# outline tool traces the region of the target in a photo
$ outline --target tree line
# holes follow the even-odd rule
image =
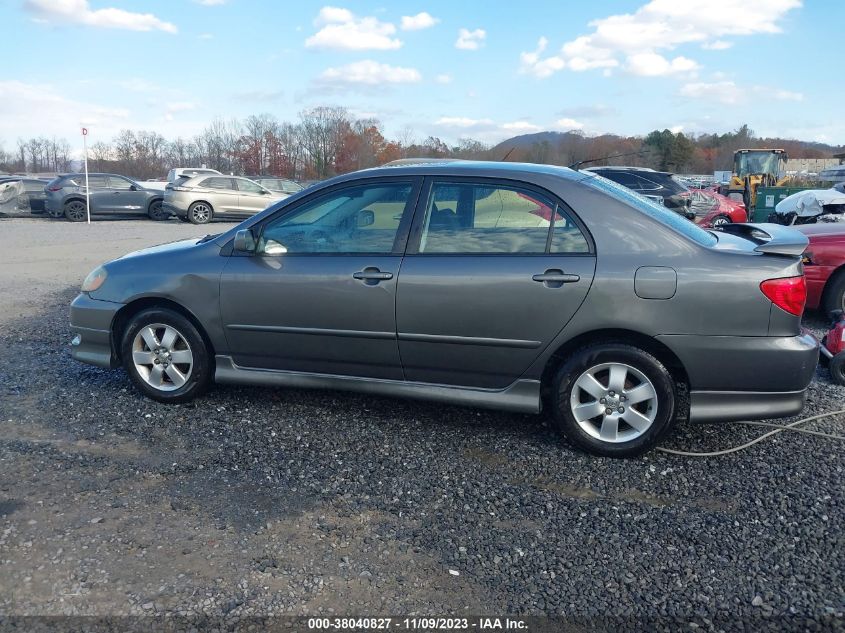
[[[419,140],[411,128],[403,128],[394,140],[386,138],[380,120],[354,117],[343,107],[319,107],[301,112],[297,122],[284,122],[267,113],[249,116],[243,120],[216,118],[195,137],[169,140],[156,131],[124,129],[109,142],[98,141],[89,147],[89,170],[120,173],[139,179],[162,178],[172,166],[205,166],[226,173],[249,175],[268,174],[302,180],[317,180],[403,158],[426,157],[516,161],[563,165],[586,161],[592,165],[623,164],[648,167],[684,173],[704,173],[731,168],[733,152],[741,147],[783,147],[792,157],[825,158],[845,148],[786,139],[758,138],[746,124],[729,133],[692,135],[657,129],[644,137],[607,134],[590,137],[580,132],[529,134],[492,146],[468,137],[451,146],[434,136]],[[16,148],[8,153],[0,145],[0,172],[66,172],[80,167],[71,157],[71,146],[65,139],[42,138],[18,139]]]

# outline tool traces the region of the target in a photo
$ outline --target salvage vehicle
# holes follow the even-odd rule
[[[788,158],[787,152],[782,149],[739,149],[734,154],[733,170],[729,184],[719,192],[729,197],[742,201],[747,209],[754,209],[756,205],[758,187],[784,186],[788,179],[785,175],[786,165]]]
[[[798,226],[794,229],[808,237],[808,245],[803,255],[804,270],[807,286],[807,309],[822,309],[826,315],[835,310],[845,310],[845,223],[821,223]]]
[[[88,196],[86,200],[86,177],[84,173],[74,173],[60,176],[49,182],[44,189],[46,195],[45,208],[48,214],[56,218],[64,217],[71,222],[81,222],[87,220],[87,199],[90,199],[90,215],[145,215],[156,221],[165,220],[168,216],[162,209],[163,192],[159,190],[149,189],[124,176],[106,173],[89,173],[87,178]]]
[[[635,167],[591,167],[584,170],[598,174],[622,185],[641,195],[667,207],[682,216],[691,220],[695,218],[695,213],[690,209],[691,205],[690,192],[685,186],[673,178],[673,174],[669,172],[660,172],[649,168]]]
[[[720,194],[705,189],[699,190],[689,191],[689,198],[691,202],[690,208],[695,215],[694,221],[700,226],[708,228],[722,226],[726,224],[747,222],[748,218],[744,205]]]
[[[592,172],[532,164],[458,161],[365,170],[334,178],[289,197],[224,233],[142,250],[107,263],[90,272],[71,307],[72,357],[107,369],[123,366],[140,392],[163,403],[188,402],[215,382],[350,390],[530,413],[550,411],[563,435],[583,450],[607,456],[633,456],[649,450],[679,421],[741,420],[788,416],[800,413],[818,358],[818,342],[799,326],[806,296],[801,260],[808,239],[793,229],[776,225],[731,224],[710,232]]]
[[[216,218],[235,218],[240,219],[254,215],[263,210],[276,201],[287,198],[288,194],[273,192],[250,180],[242,177],[197,175],[186,179],[182,176],[174,183],[169,183],[165,189],[164,206],[165,210],[182,220],[197,224],[205,224]]]

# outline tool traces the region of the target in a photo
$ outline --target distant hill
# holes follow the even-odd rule
[[[490,150],[494,154],[500,151],[504,153],[513,148],[520,150],[530,150],[535,143],[540,143],[547,142],[551,145],[556,146],[565,140],[583,139],[582,135],[570,132],[544,131],[541,132],[519,135],[513,137],[499,143]]]

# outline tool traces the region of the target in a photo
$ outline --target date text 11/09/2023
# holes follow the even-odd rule
[[[510,618],[484,617],[474,618],[422,617],[396,618],[366,617],[350,617],[346,618],[309,618],[307,622],[308,630],[343,630],[352,631],[375,630],[386,630],[393,629],[419,631],[446,630],[518,630],[525,631],[529,628],[525,620]]]

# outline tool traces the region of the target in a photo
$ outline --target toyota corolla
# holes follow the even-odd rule
[[[219,235],[142,250],[107,263],[90,273],[71,308],[72,354],[77,360],[108,368],[123,366],[139,391],[160,402],[179,403],[197,397],[214,382],[350,390],[533,413],[549,410],[564,437],[583,450],[607,456],[637,455],[654,446],[678,422],[774,418],[800,413],[818,357],[817,342],[799,327],[806,295],[801,259],[807,237],[785,226],[740,224],[708,231],[598,175],[549,166],[455,161],[373,169],[338,177],[300,192]]]

